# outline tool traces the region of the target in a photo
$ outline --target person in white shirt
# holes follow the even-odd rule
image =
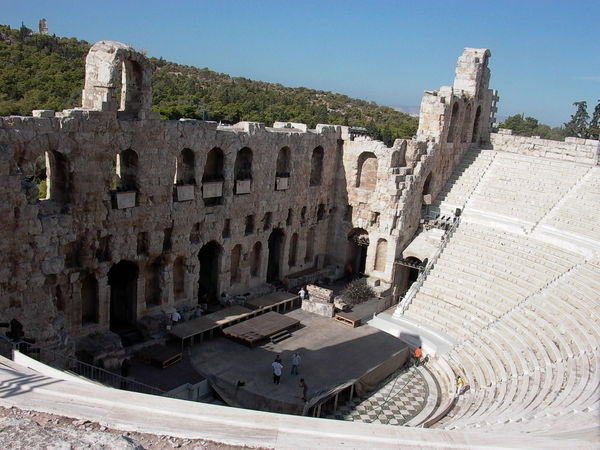
[[[301,287],[300,292],[299,290],[298,294],[300,297],[302,301],[303,301],[306,295],[306,292],[304,288],[305,287]]]
[[[175,325],[181,320],[181,316],[179,312],[177,310],[173,310],[175,311],[171,314],[171,320],[173,325]]]
[[[275,360],[272,364],[273,374],[273,383],[278,385],[279,383],[280,385],[280,378],[282,373],[283,365],[281,364],[281,360],[278,355]]]

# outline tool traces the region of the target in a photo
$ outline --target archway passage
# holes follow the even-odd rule
[[[279,228],[272,230],[268,240],[268,249],[269,251],[267,273],[267,282],[277,282],[280,278],[280,266],[281,266],[284,236],[283,230]]]
[[[411,256],[405,259],[405,262],[409,263],[412,266],[405,265],[401,267],[401,272],[399,286],[399,295],[404,295],[410,288],[413,283],[417,280],[420,273],[418,267],[423,263],[420,259]]]
[[[361,228],[354,228],[348,235],[348,242],[347,259],[346,264],[348,264],[352,267],[352,271],[354,275],[365,273],[366,265],[367,252],[369,244],[369,239],[368,232]]]
[[[200,269],[198,285],[198,303],[203,304],[214,305],[219,303],[219,267],[221,251],[220,245],[213,240],[202,247],[198,255],[200,265]]]
[[[108,283],[111,289],[110,302],[110,330],[116,332],[124,332],[134,327],[136,320],[137,291],[138,271],[138,267],[134,262],[128,261],[122,261],[112,266],[108,273]]]

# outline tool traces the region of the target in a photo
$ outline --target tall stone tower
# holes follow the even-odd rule
[[[48,31],[47,22],[45,18],[43,18],[39,20],[38,29],[39,34],[44,34],[44,35],[48,34]]]

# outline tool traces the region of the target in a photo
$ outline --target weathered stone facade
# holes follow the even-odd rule
[[[71,339],[134,325],[142,318],[176,306],[218,302],[225,296],[265,291],[268,282],[291,282],[296,276],[312,272],[341,276],[345,265],[370,276],[369,282],[382,292],[399,279],[392,264],[409,242],[418,226],[422,208],[435,197],[469,146],[488,142],[496,95],[489,89],[488,50],[466,49],[458,62],[454,87],[424,94],[418,135],[411,140],[397,140],[392,148],[366,138],[354,138],[346,126],[318,125],[314,131],[301,124],[275,123],[273,128],[247,121],[229,127],[196,120],[162,121],[151,111],[150,68],[144,56],[123,44],[103,41],[93,46],[88,56],[82,108],[60,112],[35,111],[33,117],[6,117],[0,119],[1,196],[0,309],[5,320],[16,318],[24,323],[28,333],[42,342],[69,348]],[[40,172],[46,178],[47,198],[39,199],[37,183]]]

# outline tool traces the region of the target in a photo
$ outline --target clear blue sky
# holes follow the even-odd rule
[[[148,55],[252,79],[332,91],[395,107],[418,107],[422,92],[451,84],[456,60],[464,47],[485,47],[491,50],[492,88],[500,90],[499,114],[500,118],[523,112],[553,126],[566,122],[574,111],[573,101],[587,100],[590,113],[600,97],[600,0],[476,0],[472,1],[382,0],[213,0],[209,1],[123,0],[0,0],[0,23],[18,27],[22,22],[36,30],[39,18],[47,18],[50,32],[60,36],[81,38],[92,43],[101,40],[116,40],[147,51]]]

